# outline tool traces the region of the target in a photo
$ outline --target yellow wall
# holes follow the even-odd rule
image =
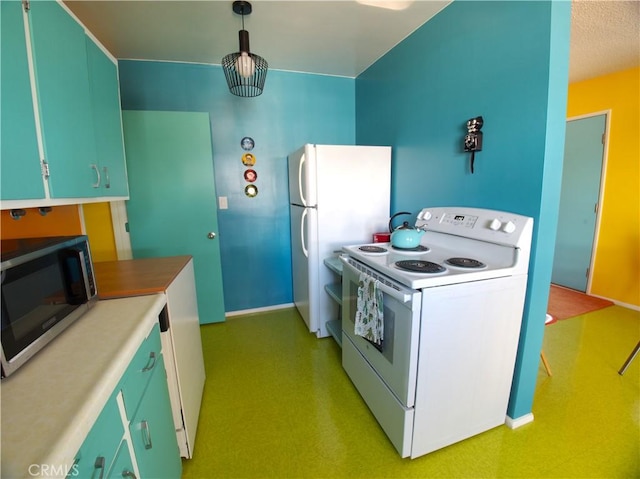
[[[106,203],[96,203],[84,204],[83,207],[85,226],[89,240],[93,262],[113,261],[117,260],[117,254],[112,223],[110,204]]]
[[[70,236],[84,234],[88,235],[93,262],[118,260],[112,224],[111,212],[109,203],[93,203],[83,205],[81,210],[78,205],[59,206],[53,207],[51,212],[44,216],[40,214],[38,208],[25,208],[27,214],[18,220],[11,219],[9,210],[1,210],[1,226],[0,235],[2,239],[9,239],[33,237]],[[82,224],[82,215],[84,219],[84,231]]]
[[[601,220],[590,293],[640,308],[640,67],[626,70],[569,85],[567,117],[572,117],[610,110],[610,125],[608,151],[605,175],[604,198],[601,207]]]

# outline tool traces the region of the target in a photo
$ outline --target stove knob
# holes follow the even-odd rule
[[[498,231],[502,225],[501,221],[497,219],[493,219],[489,225],[489,228],[494,231]]]
[[[509,221],[504,224],[503,228],[502,228],[505,233],[513,233],[516,229],[516,224],[511,221]]]
[[[432,214],[430,211],[426,210],[424,210],[421,214],[421,219],[427,221],[431,219],[432,218]]]

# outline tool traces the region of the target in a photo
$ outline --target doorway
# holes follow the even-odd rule
[[[557,233],[552,274],[552,283],[587,293],[589,290],[600,216],[607,135],[608,111],[585,116],[571,118],[567,121],[562,181]]]
[[[126,207],[133,258],[141,258],[189,255],[193,257],[200,324],[225,321],[225,314],[217,214],[217,209],[209,114],[199,112],[143,111],[124,110],[123,121],[130,195]]]

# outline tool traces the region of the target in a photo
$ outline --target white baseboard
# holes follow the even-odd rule
[[[533,413],[529,413],[514,419],[508,416],[506,416],[505,424],[511,429],[515,429],[531,422],[533,422],[534,418]]]
[[[264,307],[251,309],[233,311],[225,313],[225,317],[229,318],[230,317],[265,312],[294,307],[294,303],[286,303],[288,304],[283,304]]]
[[[614,303],[615,305],[623,307],[629,309],[637,311],[640,311],[640,306],[622,302],[615,300],[607,298],[602,298],[604,299],[608,299]]]

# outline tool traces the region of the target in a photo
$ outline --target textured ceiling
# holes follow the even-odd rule
[[[267,59],[271,69],[355,77],[450,3],[446,0],[396,0],[382,3],[404,4],[405,9],[395,10],[375,7],[354,1],[302,0],[291,1],[253,0],[253,13],[244,19],[251,38],[251,50]],[[164,1],[154,0],[120,1],[66,0],[66,4],[116,58],[179,61],[219,64],[224,55],[238,49],[237,33],[241,26],[240,17],[231,11],[231,1]],[[640,2],[611,0],[573,0],[570,63],[570,81],[577,81],[640,65]]]
[[[610,0],[604,1],[580,0],[573,0],[572,7],[571,44],[570,59],[570,82],[578,81],[640,65],[640,4],[637,0],[629,1]]]

